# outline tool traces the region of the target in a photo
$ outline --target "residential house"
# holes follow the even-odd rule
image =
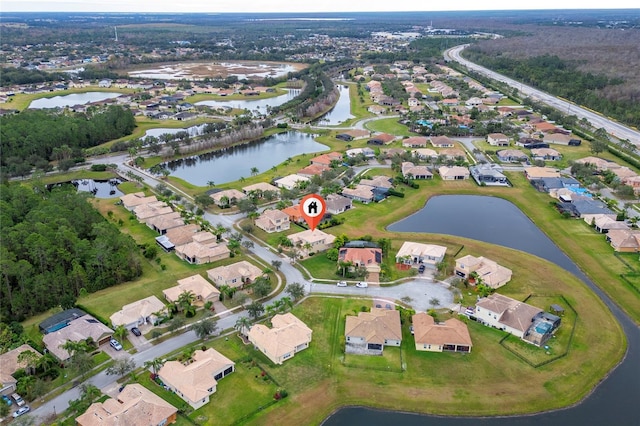
[[[173,209],[163,201],[158,201],[150,203],[141,205],[135,207],[133,211],[139,221],[146,223],[147,220],[157,216],[168,214],[173,212]]]
[[[370,132],[368,130],[362,129],[350,129],[352,130],[348,130],[341,133],[342,134],[348,135],[352,137],[352,139],[361,139],[366,138],[370,136]]]
[[[247,198],[246,194],[238,190],[234,189],[227,189],[229,190],[224,190],[210,194],[210,196],[216,205],[220,207],[224,207],[235,204],[239,201]]]
[[[446,149],[441,149],[438,154],[438,156],[444,156],[446,159],[451,160],[460,160],[458,159],[466,160],[466,154],[464,150],[456,148],[444,148]]]
[[[550,338],[561,323],[561,319],[536,307],[500,294],[496,293],[481,299],[476,303],[474,315],[480,323],[500,329],[516,336],[529,343],[541,346]]]
[[[339,257],[338,261],[350,264],[350,269],[358,267],[366,269],[367,273],[366,277],[368,281],[378,282],[381,269],[380,266],[382,262],[382,251],[380,248],[368,247],[343,247],[339,249]]]
[[[433,147],[440,148],[449,148],[454,147],[454,141],[449,138],[446,136],[439,136],[435,137],[430,137],[429,140]]]
[[[292,174],[278,179],[273,182],[279,188],[283,188],[289,190],[296,188],[303,182],[308,182],[311,180],[307,177],[295,174]]]
[[[316,165],[323,166],[329,169],[333,163],[337,162],[341,163],[343,158],[343,154],[336,152],[331,152],[329,153],[320,155],[311,159],[310,162],[312,165]]]
[[[502,172],[502,168],[498,164],[488,163],[480,164],[469,167],[470,173],[478,185],[497,186],[509,186],[509,182],[506,176]]]
[[[38,358],[42,355],[28,344],[23,344],[18,347],[8,351],[0,355],[0,395],[8,395],[16,392],[17,386],[17,380],[13,375],[20,369],[25,369],[29,364],[24,360],[20,362],[18,359],[20,354],[24,352],[30,351]],[[1,399],[0,403],[4,403]]]
[[[192,241],[186,243],[175,247],[175,254],[180,258],[192,264],[200,264],[209,263],[230,257],[230,250],[226,245],[218,242],[217,236],[207,231],[203,231],[192,234]]]
[[[343,140],[341,141],[349,142],[353,140],[353,136],[349,135],[351,134],[343,133],[341,133],[336,135],[336,139]],[[382,108],[383,110],[385,109],[376,105],[374,106],[377,108]]]
[[[625,166],[622,166],[617,168],[611,169],[611,172],[615,175],[616,175],[618,181],[622,182],[626,179],[636,177],[638,176],[636,172]]]
[[[178,246],[183,245],[189,242],[193,241],[193,236],[199,232],[200,232],[200,227],[195,224],[188,224],[179,227],[168,229],[163,236],[174,246]]]
[[[284,213],[289,216],[289,222],[300,223],[304,222],[304,218],[300,204],[295,204],[297,205],[289,206],[281,210]]]
[[[116,398],[109,398],[102,402],[93,403],[84,413],[77,417],[75,421],[77,426],[119,426],[123,425],[132,426],[167,425],[175,423],[177,419],[177,408],[173,406],[140,384],[134,383],[125,386]]]
[[[330,194],[325,197],[326,209],[327,213],[334,214],[339,214],[344,212],[352,208],[352,200],[348,198],[338,194]]]
[[[261,352],[265,354],[274,364],[281,364],[285,361],[292,358],[295,354],[309,347],[312,337],[312,330],[303,322],[291,313],[277,314],[271,319],[272,329],[262,324],[256,324],[252,326],[247,335],[248,340]]]
[[[471,352],[472,344],[471,338],[466,324],[455,318],[448,319],[442,323],[437,323],[432,316],[425,313],[419,313],[412,316],[412,321],[416,351],[422,351],[441,352],[445,351],[450,352],[458,352],[467,353]]]
[[[545,178],[549,177],[553,177],[560,178],[560,172],[554,168],[546,167],[531,166],[529,167],[525,167],[524,171],[525,177],[529,180]]]
[[[241,288],[254,282],[259,277],[263,275],[262,270],[245,260],[235,263],[207,270],[207,277],[219,288],[223,286],[227,286],[235,288]]]
[[[374,145],[387,145],[391,143],[396,140],[396,136],[389,134],[385,133],[381,133],[373,136],[367,141],[367,144]]]
[[[422,165],[417,166],[411,162],[402,162],[401,167],[401,171],[404,178],[413,179],[433,179],[433,174],[426,166]]]
[[[611,215],[607,215],[599,214],[597,218],[593,219],[591,223],[594,227],[597,232],[603,233],[607,233],[613,230],[630,230],[629,226],[623,221],[617,221],[616,218],[611,218]]]
[[[314,176],[321,176],[323,172],[331,169],[323,165],[315,164],[311,164],[297,171],[296,174],[304,177],[311,178]]]
[[[421,149],[416,149],[412,151],[412,154],[422,160],[431,159],[435,159],[438,157],[438,153],[435,150],[427,148],[419,148]]]
[[[312,253],[316,253],[327,250],[332,247],[336,237],[330,234],[328,234],[317,228],[313,230],[310,229],[286,236],[293,245],[299,247],[302,251],[302,255],[306,256]]]
[[[615,213],[606,206],[602,201],[585,196],[577,195],[573,195],[570,202],[561,202],[558,206],[559,210],[563,212],[568,212],[571,216],[584,219],[585,215],[606,214],[613,214]]]
[[[544,143],[553,144],[573,146],[577,146],[581,144],[581,140],[578,138],[572,135],[560,133],[545,133],[542,140]]]
[[[280,193],[280,189],[275,186],[265,182],[258,182],[258,183],[246,186],[242,188],[242,192],[250,197],[254,196],[258,198],[263,198],[265,194],[269,193],[273,195],[275,199]]]
[[[65,361],[72,355],[60,347],[68,341],[78,342],[90,339],[100,345],[108,343],[114,331],[90,315],[85,315],[70,321],[67,325],[55,331],[51,331],[47,334],[43,336],[43,342],[49,352],[55,356],[61,361]]]
[[[71,308],[55,314],[48,317],[46,319],[39,323],[39,331],[44,334],[47,334],[60,329],[69,325],[70,322],[84,316],[88,314],[80,309],[76,308]]]
[[[268,233],[279,232],[284,231],[289,229],[290,227],[289,215],[280,210],[270,209],[265,209],[262,213],[255,221],[255,225],[259,228],[263,230]]]
[[[179,227],[184,226],[184,220],[181,216],[180,212],[173,212],[166,214],[153,217],[147,219],[146,223],[148,227],[159,233],[163,235],[170,229]]]
[[[401,346],[402,335],[399,311],[387,309],[372,308],[370,312],[359,312],[357,316],[347,315],[345,327],[346,353],[352,353],[378,355],[382,355],[385,346]]]
[[[208,302],[220,301],[220,291],[199,274],[197,274],[177,281],[178,285],[167,289],[163,290],[164,297],[169,303],[173,303],[177,302],[181,294],[185,292],[191,292],[195,297],[195,303],[200,304],[204,304]]]
[[[499,161],[504,162],[525,162],[529,159],[527,155],[521,151],[513,149],[503,150],[497,151],[496,155],[497,155]]]
[[[443,180],[464,180],[469,178],[470,174],[469,170],[465,167],[459,166],[441,166],[438,170],[440,175]]]
[[[495,146],[509,146],[509,137],[501,133],[492,133],[487,135],[487,141],[490,145]]]
[[[192,361],[184,364],[178,361],[167,361],[158,372],[158,376],[166,386],[189,404],[193,409],[197,409],[208,403],[210,396],[217,391],[217,385],[218,381],[235,371],[235,363],[212,348],[205,350],[196,350],[192,357]]]
[[[358,185],[354,188],[344,188],[342,191],[342,196],[354,200],[359,201],[366,204],[374,200],[374,194],[372,188],[367,186]]]
[[[563,157],[557,150],[550,148],[535,148],[530,150],[534,160],[555,161],[559,160]]]
[[[472,279],[475,275],[477,284],[481,282],[491,288],[496,289],[508,283],[512,276],[512,270],[498,264],[494,261],[481,256],[477,257],[471,255],[467,255],[456,260],[454,271],[456,275],[464,279]]]
[[[404,139],[402,142],[403,147],[412,148],[423,148],[427,146],[428,139],[426,137],[420,136],[414,136]]]
[[[377,191],[385,194],[393,186],[391,178],[387,176],[376,176],[369,178],[364,178],[360,180],[359,185],[372,187],[375,193]]]
[[[609,230],[606,236],[607,240],[616,252],[628,252],[635,253],[640,252],[640,231],[628,229],[628,230],[619,229]]]
[[[123,205],[127,210],[132,211],[138,206],[158,201],[155,195],[149,196],[145,196],[144,192],[139,192],[137,193],[126,194],[120,197],[120,199]]]
[[[365,159],[374,158],[375,156],[375,151],[372,149],[368,147],[363,147],[365,148],[356,148],[348,149],[345,153],[347,157],[352,158],[362,155]]]
[[[435,269],[437,265],[443,261],[446,253],[446,247],[437,245],[420,243],[405,241],[396,255],[396,265],[402,269],[413,267],[417,267],[420,265],[424,265],[429,267]]]
[[[111,315],[110,320],[114,328],[122,324],[129,329],[144,324],[155,324],[159,316],[163,315],[167,309],[164,303],[153,295],[148,297],[123,306],[121,310]]]

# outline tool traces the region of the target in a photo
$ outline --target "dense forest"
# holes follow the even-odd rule
[[[82,194],[76,193],[75,188],[56,188],[50,192],[41,187],[37,191],[20,184],[4,184],[0,189],[0,224],[3,234],[0,255],[2,282],[0,286],[0,320],[6,322],[22,319],[56,306],[71,307],[80,294],[95,291],[136,278],[142,273],[137,246],[130,236],[121,233],[116,226],[107,222],[90,204]]]
[[[63,166],[78,157],[82,157],[82,149],[93,147],[100,144],[132,133],[136,125],[134,117],[130,110],[117,106],[110,106],[105,109],[90,108],[86,114],[59,113],[40,110],[26,110],[14,115],[0,117],[0,145],[2,153],[0,164],[1,171],[14,177],[28,173],[33,167],[45,169],[49,161],[60,161]]]
[[[577,28],[524,25],[520,27],[526,34],[517,36],[481,41],[466,51],[464,55],[474,61],[539,87],[554,94],[565,97],[631,125],[638,126],[640,122],[640,75],[637,71],[640,66],[640,29],[625,30],[598,28]]]

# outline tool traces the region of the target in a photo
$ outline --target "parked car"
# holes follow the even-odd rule
[[[368,287],[368,283],[366,282],[357,282],[355,286],[359,288],[366,288]]]
[[[425,271],[426,267],[424,264],[421,264],[418,269],[419,273],[423,273]]]
[[[11,396],[18,406],[19,407],[25,405],[25,401],[23,399],[19,394],[15,393],[14,392]]]
[[[136,336],[141,336],[142,334],[138,327],[133,327],[131,330],[132,334],[134,334]]]
[[[348,286],[346,281],[339,281],[337,284],[338,287],[346,287]]]
[[[8,405],[11,406],[13,402],[12,401],[9,397],[5,395],[1,395],[2,400]]]
[[[115,339],[112,338],[110,341],[110,345],[117,351],[119,351],[123,349],[122,345]]]
[[[412,324],[410,327],[410,332],[413,336],[414,334],[414,327]]]
[[[29,406],[25,406],[20,408],[13,413],[13,417],[16,418],[30,411],[30,407]]]

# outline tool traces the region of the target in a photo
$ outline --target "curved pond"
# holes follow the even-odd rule
[[[317,122],[320,125],[338,125],[349,119],[354,118],[354,117],[350,112],[350,97],[349,86],[338,85],[339,93],[339,98],[335,106]]]
[[[203,105],[216,108],[223,108],[246,109],[252,111],[257,110],[262,113],[266,113],[266,107],[272,107],[279,106],[299,95],[301,90],[297,89],[287,89],[287,93],[279,96],[269,98],[250,100],[206,100],[195,103],[195,105]]]
[[[202,155],[171,161],[161,165],[170,171],[171,176],[176,176],[198,186],[207,186],[209,181],[213,181],[216,185],[237,180],[243,177],[251,177],[251,169],[255,167],[260,172],[264,172],[292,157],[302,154],[320,152],[326,150],[326,146],[315,141],[313,135],[297,132],[286,132],[244,145],[240,145]],[[306,163],[300,165],[300,168],[305,167]]]
[[[78,93],[48,98],[43,98],[37,99],[31,102],[28,108],[33,109],[60,108],[77,105],[82,105],[114,98],[121,96],[121,93],[109,92],[86,92],[84,93]]]
[[[628,342],[628,351],[622,363],[610,373],[587,398],[577,405],[566,409],[533,415],[515,417],[473,418],[442,417],[376,410],[360,407],[350,407],[339,410],[324,421],[323,425],[332,426],[363,424],[370,426],[401,424],[406,426],[421,425],[456,426],[481,425],[519,426],[540,425],[550,426],[627,425],[637,424],[640,413],[638,398],[640,394],[640,330],[592,281],[588,279],[570,259],[512,203],[498,198],[466,195],[453,195],[432,197],[423,209],[409,217],[388,227],[393,232],[421,232],[457,235],[522,250],[556,263],[574,274],[583,281],[605,302],[624,329]]]

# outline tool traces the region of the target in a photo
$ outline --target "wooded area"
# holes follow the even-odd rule
[[[35,190],[20,184],[5,184],[0,187],[0,225],[4,231],[0,251],[2,282],[0,286],[0,320],[6,322],[13,320],[20,321],[27,317],[59,305],[66,308],[73,306],[78,295],[84,292],[92,292],[139,277],[142,271],[138,253],[138,248],[130,236],[121,233],[116,226],[106,221],[75,188],[55,188],[50,192],[42,186]]]
[[[549,92],[566,98],[633,126],[640,126],[640,75],[637,71],[640,66],[640,31],[625,31],[609,29],[523,26],[523,30],[531,30],[521,36],[482,41],[471,47],[465,55],[471,60]]]
[[[105,142],[131,134],[136,126],[135,120],[130,110],[117,106],[110,106],[105,109],[90,107],[86,114],[60,113],[41,110],[26,110],[17,114],[0,117],[0,145],[2,152],[0,167],[3,173],[7,173],[12,176],[19,176],[29,172],[33,167],[42,168],[50,161],[67,161],[77,157],[82,157],[82,149],[93,147]]]

